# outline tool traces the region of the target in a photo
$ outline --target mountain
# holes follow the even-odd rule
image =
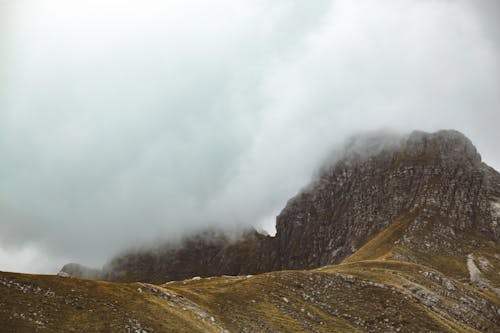
[[[431,134],[417,131],[404,138],[390,136],[370,135],[353,137],[343,151],[334,153],[343,157],[332,163],[325,163],[313,181],[289,201],[277,218],[275,237],[264,236],[254,231],[246,231],[235,240],[221,232],[212,230],[191,236],[178,245],[166,244],[160,247],[127,253],[115,257],[104,269],[101,278],[116,281],[137,281],[157,283],[200,276],[256,274],[271,271],[289,269],[309,269],[337,263],[356,253],[353,258],[375,259],[383,256],[436,267],[440,264],[434,254],[450,264],[449,271],[457,276],[466,276],[465,259],[480,239],[479,244],[498,244],[500,233],[500,175],[484,163],[472,143],[461,133],[454,131],[441,131]],[[391,225],[395,229],[392,237],[396,243],[390,247],[378,248],[372,253],[365,249],[356,254],[371,238]],[[74,264],[61,270],[75,276],[86,277],[71,270]]]
[[[351,138],[344,148],[328,158],[310,183],[288,202],[276,220],[277,234],[273,237],[249,230],[235,236],[211,229],[186,238],[179,244],[166,244],[153,248],[119,254],[99,271],[74,264],[65,265],[59,276],[42,276],[1,273],[0,322],[11,331],[40,331],[225,332],[499,332],[500,325],[500,174],[482,162],[481,157],[469,139],[457,131],[448,130],[434,133],[414,132],[407,136],[364,135]],[[84,280],[78,278],[92,278],[113,282]]]

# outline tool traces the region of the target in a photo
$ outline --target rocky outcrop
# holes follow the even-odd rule
[[[310,185],[289,201],[277,218],[277,232],[274,238],[250,231],[235,241],[219,233],[191,237],[178,246],[127,254],[116,257],[105,267],[106,277],[111,280],[161,282],[200,276],[251,274],[284,269],[308,269],[341,262],[394,222],[404,220],[404,229],[394,245],[401,249],[391,254],[394,259],[430,264],[432,253],[449,254],[463,253],[464,264],[471,247],[477,246],[478,242],[498,244],[500,235],[500,174],[480,161],[481,157],[469,139],[457,131],[440,131],[435,133],[415,132],[406,137],[391,138],[376,136],[362,136],[353,138],[345,147],[342,158],[324,165]]]
[[[58,275],[62,277],[77,277],[86,279],[97,280],[103,279],[104,277],[101,270],[91,268],[75,263],[70,263],[63,266]]]
[[[311,268],[339,262],[357,250],[372,236],[385,228],[403,214],[412,221],[403,240],[409,245],[427,250],[422,234],[437,236],[448,235],[452,239],[477,233],[497,243],[499,239],[499,221],[492,208],[492,204],[498,196],[500,175],[481,162],[481,158],[472,143],[461,133],[454,131],[442,131],[435,133],[414,132],[399,145],[388,150],[382,150],[377,155],[365,157],[355,152],[330,167],[324,168],[317,179],[306,190],[290,200],[285,208],[277,218],[277,233],[276,238],[279,243],[279,261],[275,268]],[[445,246],[447,251],[456,251],[455,243],[444,244],[428,239],[435,246]]]

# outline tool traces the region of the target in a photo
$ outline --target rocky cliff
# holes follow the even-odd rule
[[[277,219],[277,236],[279,260],[274,268],[311,268],[340,262],[365,244],[369,238],[380,232],[399,219],[403,219],[407,225],[398,242],[418,251],[438,251],[442,254],[461,252],[465,242],[474,243],[472,235],[494,242],[499,242],[499,220],[498,207],[500,186],[500,175],[482,162],[480,156],[469,139],[457,131],[441,131],[431,134],[416,131],[396,145],[368,156],[348,149],[349,155],[331,166],[324,167],[319,176],[306,190],[290,200]],[[355,139],[351,145],[359,146]]]
[[[435,133],[415,132],[406,137],[390,138],[378,136],[356,136],[347,144],[339,159],[338,152],[322,167],[313,181],[289,202],[276,219],[277,232],[275,237],[265,236],[253,231],[244,232],[236,241],[218,232],[210,232],[190,237],[178,246],[164,246],[156,249],[128,253],[115,257],[105,268],[100,277],[107,280],[159,282],[189,278],[194,276],[241,275],[288,269],[306,269],[339,263],[353,256],[362,260],[386,258],[424,264],[440,269],[443,263],[435,258],[437,253],[449,265],[444,271],[462,279],[470,273],[466,267],[467,257],[476,249],[482,249],[482,258],[492,265],[500,260],[494,253],[499,242],[500,230],[500,175],[481,161],[481,157],[469,139],[457,131],[440,131]],[[381,232],[385,232],[386,242],[373,243]]]

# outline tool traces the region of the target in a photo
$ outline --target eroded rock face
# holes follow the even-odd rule
[[[322,171],[318,179],[303,192],[290,200],[277,219],[277,231],[276,240],[279,244],[279,263],[273,268],[310,268],[337,263],[354,252],[366,242],[368,238],[384,229],[399,216],[405,214],[413,220],[405,239],[408,244],[426,249],[425,240],[420,237],[420,231],[433,229],[436,235],[448,234],[451,239],[472,231],[477,232],[494,241],[499,239],[498,217],[492,208],[491,202],[498,196],[500,175],[481,162],[481,158],[468,138],[456,131],[441,131],[433,134],[414,132],[397,147],[380,151],[377,155],[366,158],[355,154]],[[431,246],[443,245],[429,240]],[[450,242],[448,250],[456,250]]]
[[[414,132],[407,137],[390,140],[390,145],[375,138],[353,139],[343,158],[332,164],[323,167],[315,180],[300,193],[289,201],[277,218],[277,233],[274,238],[253,232],[247,233],[237,241],[231,241],[223,236],[199,238],[195,236],[178,247],[160,251],[149,251],[117,257],[107,267],[107,278],[129,281],[161,282],[198,276],[252,274],[275,270],[312,268],[338,263],[353,253],[370,239],[403,215],[408,221],[408,226],[398,242],[415,251],[440,251],[444,253],[460,252],[464,243],[475,241],[471,235],[477,235],[498,244],[500,234],[498,204],[500,196],[500,175],[482,162],[480,156],[471,142],[461,133],[454,131],[441,131],[434,133]],[[414,258],[400,258],[404,260],[419,261]]]

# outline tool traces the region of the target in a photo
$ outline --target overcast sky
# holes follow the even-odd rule
[[[0,270],[52,273],[68,260],[98,267],[120,249],[160,239],[171,239],[202,226],[235,226],[256,225],[271,230],[276,216],[289,198],[305,185],[327,152],[355,132],[388,128],[401,132],[453,128],[462,131],[474,141],[485,161],[500,170],[500,1],[494,0],[275,0],[168,0],[0,0]]]

